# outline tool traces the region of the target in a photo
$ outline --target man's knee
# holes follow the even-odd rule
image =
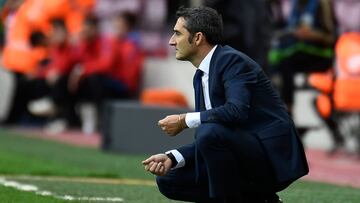
[[[170,199],[173,199],[173,193],[172,189],[173,190],[171,186],[171,180],[170,180],[167,178],[163,176],[157,176],[156,180],[159,191],[166,197]]]
[[[201,149],[210,147],[214,145],[215,144],[219,144],[223,142],[224,134],[229,130],[224,126],[219,124],[211,123],[206,123],[208,124],[203,124],[199,126],[196,132],[196,139],[195,141],[197,146],[201,151]]]
[[[163,195],[169,199],[180,201],[184,201],[193,202],[206,194],[207,197],[208,193],[207,188],[201,189],[197,186],[195,182],[195,178],[193,179],[185,176],[185,177],[180,174],[176,177],[171,174],[170,175],[160,176],[157,177],[156,180],[158,187],[158,188],[162,195]]]

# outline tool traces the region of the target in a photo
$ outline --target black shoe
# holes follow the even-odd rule
[[[270,199],[261,200],[249,199],[244,202],[249,203],[282,203],[284,202],[280,199],[276,199],[268,200]],[[227,201],[224,202],[227,203]]]
[[[266,200],[265,199],[264,203],[283,203],[283,202],[279,197],[278,199]]]
[[[283,202],[279,197],[277,194],[273,194],[275,195],[272,195],[264,200],[264,203],[283,203]]]
[[[283,202],[280,198],[276,197],[278,198],[265,199],[249,198],[248,198],[243,202],[248,203],[283,203]]]

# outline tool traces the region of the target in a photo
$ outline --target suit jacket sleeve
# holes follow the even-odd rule
[[[233,54],[233,55],[221,57],[221,62],[216,63],[216,61],[214,62],[214,66],[221,66],[219,67],[212,67],[219,71],[212,74],[220,74],[220,78],[225,92],[225,103],[219,106],[215,106],[214,108],[200,113],[201,121],[203,123],[219,123],[227,125],[235,125],[240,123],[248,118],[249,109],[251,108],[251,90],[257,82],[257,70],[260,68],[255,68],[255,64],[247,61],[237,55]],[[213,84],[209,84],[210,86]]]
[[[177,149],[182,156],[184,157],[185,163],[187,166],[190,162],[191,163],[195,162],[195,155],[194,157],[195,151],[195,144],[193,143],[191,144],[189,144],[181,147]]]

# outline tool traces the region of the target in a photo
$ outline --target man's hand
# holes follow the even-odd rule
[[[68,88],[71,93],[75,93],[78,89],[81,77],[83,73],[83,67],[80,65],[76,65],[74,69],[71,72],[68,81]]]
[[[297,38],[303,40],[314,40],[314,38],[316,35],[315,31],[310,27],[306,25],[302,25],[300,26],[296,29],[294,33]]]
[[[178,115],[171,115],[167,116],[163,119],[159,121],[158,120],[158,124],[165,133],[171,136],[174,136],[181,132],[183,129],[187,128],[187,126],[185,120],[185,114],[182,114]]]
[[[56,68],[52,68],[46,76],[46,80],[49,85],[53,86],[60,77],[60,75],[59,71],[56,70]]]
[[[145,170],[146,170],[156,175],[161,176],[165,175],[171,168],[172,162],[170,158],[165,154],[156,154],[141,162],[145,166]]]

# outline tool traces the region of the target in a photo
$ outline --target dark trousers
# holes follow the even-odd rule
[[[13,99],[12,100],[12,104],[10,108],[9,114],[4,123],[8,124],[12,124],[17,123],[25,116],[31,116],[27,110],[27,105],[30,101],[41,97],[49,93],[49,89],[44,80],[33,79],[29,79],[23,74],[18,73],[14,73],[14,80],[15,86]]]
[[[253,135],[245,134],[238,130],[218,124],[203,124],[198,127],[195,137],[195,146],[192,151],[194,158],[186,161],[185,167],[173,170],[164,176],[157,177],[157,182],[160,192],[170,199],[198,202],[255,202],[265,202],[265,199],[274,197],[276,192],[286,187],[277,183],[275,178],[275,174],[259,142]]]
[[[114,99],[129,98],[130,96],[128,89],[123,83],[117,80],[113,79],[108,76],[100,74],[94,74],[84,78],[80,81],[79,88],[76,94],[77,100],[81,101],[90,102],[95,104],[100,107],[100,106],[105,99]]]
[[[60,78],[52,88],[50,96],[55,103],[59,109],[59,113],[56,117],[64,118],[69,121],[70,124],[77,125],[79,124],[79,119],[75,111],[75,107],[78,102],[88,102],[96,105],[99,110],[101,110],[101,106],[103,102],[107,99],[114,98],[121,98],[128,97],[128,92],[126,87],[119,81],[114,80],[109,77],[105,75],[99,74],[93,74],[95,75],[90,75],[82,79],[79,83],[78,88],[76,92],[69,92],[68,85],[68,81],[69,77],[67,75]]]

